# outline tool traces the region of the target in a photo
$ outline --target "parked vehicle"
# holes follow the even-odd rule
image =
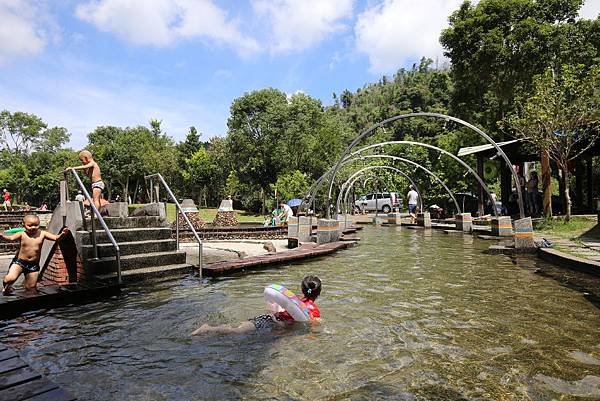
[[[365,212],[378,210],[385,213],[388,213],[394,210],[400,210],[403,202],[398,193],[394,192],[381,192],[377,193],[370,193],[362,196],[357,200],[355,202],[355,207],[361,211]]]

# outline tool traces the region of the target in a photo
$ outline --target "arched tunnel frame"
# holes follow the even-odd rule
[[[357,136],[346,149],[338,161],[332,168],[332,173],[330,177],[328,197],[327,216],[329,219],[331,215],[331,195],[335,177],[340,167],[342,162],[354,147],[364,138],[372,133],[379,128],[384,128],[384,126],[392,122],[410,118],[421,117],[438,118],[447,121],[452,121],[472,130],[486,140],[495,148],[497,152],[504,160],[507,166],[510,170],[515,182],[519,182],[518,176],[509,158],[500,147],[493,139],[480,129],[465,121],[451,116],[438,113],[430,113],[424,112],[422,113],[412,113],[394,116],[379,123],[374,125]],[[519,185],[516,185],[520,217],[525,218],[522,194]],[[491,208],[495,211],[495,205]],[[489,193],[486,185],[485,190]],[[494,214],[497,216],[497,212]]]

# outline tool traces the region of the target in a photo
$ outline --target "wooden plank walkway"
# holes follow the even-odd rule
[[[60,387],[59,385],[50,381],[29,367],[14,351],[0,346],[0,401],[16,401],[20,400],[35,401],[70,401],[77,399]]]
[[[215,276],[239,272],[245,270],[259,268],[288,262],[298,260],[313,258],[326,255],[351,246],[355,245],[355,241],[340,241],[319,245],[312,243],[302,243],[300,247],[288,251],[273,253],[265,255],[255,256],[237,260],[229,261],[219,262],[203,267],[202,272],[203,276]]]
[[[114,295],[120,291],[120,286],[94,283],[84,284],[81,283],[77,284],[59,285],[38,283],[37,290],[33,292],[18,288],[14,290],[12,295],[6,296],[0,295],[0,319],[5,319],[14,317],[24,312],[33,310],[60,306],[77,302],[81,302]]]

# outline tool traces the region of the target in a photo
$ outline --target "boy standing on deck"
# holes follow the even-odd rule
[[[93,202],[97,209],[100,211],[101,205],[100,199],[105,186],[102,180],[99,166],[93,159],[91,152],[84,150],[79,153],[79,158],[82,162],[82,166],[70,167],[66,171],[70,169],[75,170],[83,170],[85,174],[89,177],[92,183],[91,185]]]
[[[9,295],[11,292],[11,286],[17,280],[21,273],[25,273],[25,288],[28,290],[35,290],[40,269],[39,264],[43,241],[47,239],[54,241],[59,241],[70,232],[67,228],[63,228],[58,236],[53,234],[39,229],[40,220],[38,216],[34,215],[26,215],[23,220],[25,231],[19,232],[9,236],[0,232],[0,238],[9,241],[20,241],[20,247],[17,255],[12,261],[8,272],[3,281],[3,295]]]

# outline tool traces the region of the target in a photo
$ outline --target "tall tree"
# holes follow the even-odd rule
[[[509,126],[515,131],[517,136],[529,141],[539,151],[548,151],[551,158],[555,160],[562,172],[565,185],[564,200],[566,207],[566,219],[569,220],[571,213],[571,201],[569,191],[570,176],[569,163],[589,148],[600,135],[600,64],[594,66],[587,72],[584,66],[564,66],[558,75],[549,69],[543,74],[534,77],[532,91],[521,93],[518,98],[517,111],[507,119]]]
[[[2,149],[10,151],[17,154],[27,154],[34,150],[55,151],[67,143],[69,139],[69,135],[66,129],[61,127],[48,128],[41,118],[33,114],[22,112],[16,112],[12,113],[7,110],[0,111],[0,145]]]
[[[577,21],[578,12],[584,0],[481,0],[475,5],[466,0],[449,18],[450,26],[442,32],[441,42],[446,49],[445,55],[450,58],[455,89],[453,95],[453,110],[457,115],[470,121],[476,121],[490,131],[500,133],[497,125],[514,107],[515,88],[521,87],[527,90],[530,86],[534,75],[542,73],[547,67],[559,68],[566,61],[590,65],[599,54],[600,44],[598,40],[600,21]]]

